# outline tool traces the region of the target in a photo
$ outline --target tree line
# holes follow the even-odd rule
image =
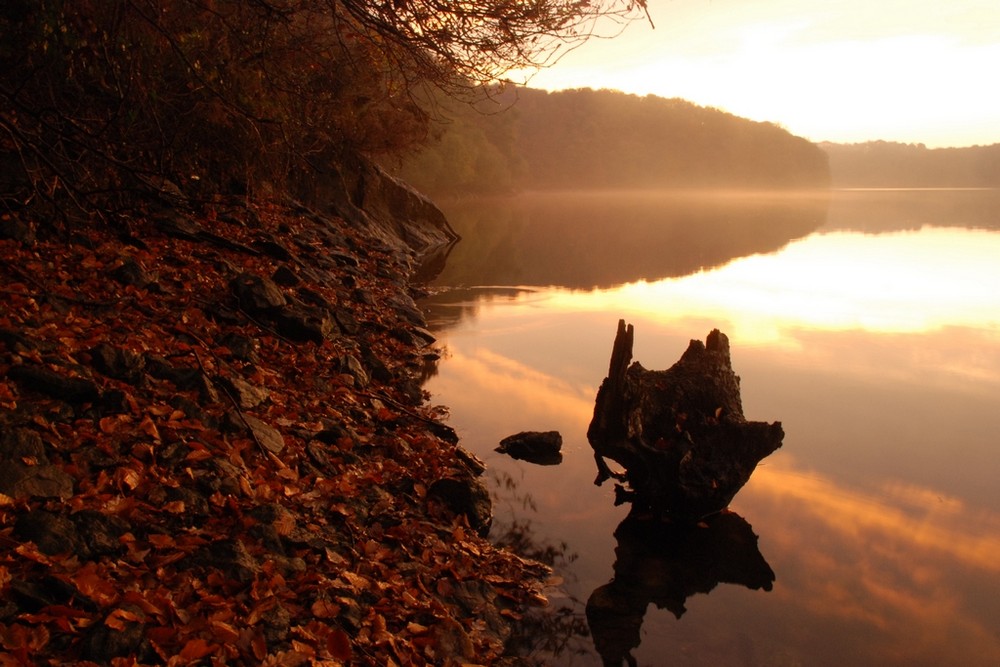
[[[904,188],[941,188],[956,187],[995,188],[1000,187],[1000,144],[959,148],[945,148],[931,149],[922,144],[908,144],[880,141],[854,144],[821,144],[830,159],[832,182],[835,187]]]
[[[632,95],[616,91],[585,89],[550,92],[521,87],[495,95],[485,105],[446,104],[442,112],[444,119],[431,143],[394,165],[398,175],[429,194],[494,194],[523,190],[597,188],[677,188],[700,187],[752,188],[812,188],[829,186],[827,155],[815,145],[771,123],[756,122],[678,99]]]

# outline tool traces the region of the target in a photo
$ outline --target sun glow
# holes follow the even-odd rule
[[[853,0],[829,9],[776,0],[739,7],[677,1],[649,1],[657,30],[636,23],[619,40],[596,40],[567,55],[556,66],[536,74],[529,85],[550,90],[585,87],[616,89],[631,93],[678,97],[756,120],[775,122],[813,141],[859,142],[878,139],[941,146],[988,144],[1000,141],[995,119],[1000,115],[1000,98],[985,77],[990,64],[1000,63],[1000,44],[987,27],[1000,21],[997,3],[968,0],[946,4],[885,2],[874,5]]]

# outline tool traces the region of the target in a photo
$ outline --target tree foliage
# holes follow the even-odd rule
[[[455,119],[443,128],[440,139],[401,166],[400,174],[417,187],[437,195],[475,192],[495,194],[505,190],[710,187],[765,188],[799,188],[826,187],[830,181],[826,155],[815,145],[771,123],[756,122],[678,99],[631,95],[615,91],[584,89],[548,93],[526,87],[506,93],[518,97],[510,113],[479,113],[454,109]],[[494,156],[487,169],[473,174],[453,166],[467,162],[470,156]],[[440,172],[428,168],[440,164]]]
[[[420,0],[13,0],[0,6],[0,167],[0,198],[9,209],[43,202],[64,213],[70,201],[81,211],[125,207],[139,188],[159,188],[166,177],[187,191],[226,189],[241,192],[283,187],[314,175],[317,168],[346,150],[375,154],[397,151],[425,137],[428,115],[418,102],[420,86],[437,86],[453,94],[499,78],[505,71],[549,64],[559,52],[587,38],[599,16],[625,21],[636,16],[640,0],[475,0],[460,3]]]
[[[993,188],[1000,187],[1000,144],[959,148],[928,148],[922,144],[908,144],[880,141],[857,144],[824,144],[823,148],[829,156],[834,185],[841,187],[866,187],[889,188],[910,187],[937,188],[956,187]]]

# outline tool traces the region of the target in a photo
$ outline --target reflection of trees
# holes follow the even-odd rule
[[[494,543],[523,557],[544,563],[558,572],[566,572],[577,557],[566,541],[551,542],[538,536],[533,521],[523,515],[538,512],[537,506],[531,494],[519,489],[519,480],[507,472],[492,472],[494,510],[499,506],[506,507],[505,518],[494,518],[490,536]],[[587,644],[581,640],[589,635],[582,602],[569,596],[564,596],[545,608],[531,610],[518,620],[507,643],[507,653],[516,656],[527,656],[547,662],[553,659],[588,652]]]
[[[719,583],[739,584],[752,589],[771,590],[775,575],[758,549],[757,538],[748,522],[738,515],[727,511],[707,518],[698,524],[673,524],[631,513],[616,529],[617,546],[613,580],[595,590],[586,603],[586,616],[595,645],[606,666],[636,665],[630,651],[639,646],[642,622],[649,603],[668,610],[679,618],[686,612],[686,599],[697,593],[708,593]]]
[[[627,193],[578,192],[456,202],[446,208],[447,217],[463,239],[454,247],[443,270],[432,282],[437,285],[557,285],[577,289],[614,286],[635,280],[682,276],[725,263],[739,257],[777,250],[792,240],[807,235],[825,223],[827,202],[825,196],[728,196],[722,193],[678,194],[641,192]]]

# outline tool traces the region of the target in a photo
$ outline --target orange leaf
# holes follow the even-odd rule
[[[170,513],[175,514],[181,514],[185,512],[185,503],[181,499],[176,501],[168,502],[163,506],[163,510]]]
[[[325,600],[319,599],[315,601],[311,607],[312,614],[317,618],[334,618],[339,615],[341,608],[339,605]]]
[[[117,599],[118,591],[116,586],[102,577],[97,570],[97,565],[93,563],[86,563],[70,578],[82,594],[97,603],[103,605],[111,604]]]
[[[151,438],[155,440],[159,440],[160,436],[159,432],[155,424],[147,414],[139,424],[139,429]]]
[[[221,642],[229,644],[235,643],[240,637],[239,631],[230,624],[219,621],[211,621],[210,626],[212,629],[214,638]]]
[[[216,644],[210,644],[205,639],[199,638],[195,638],[188,641],[180,652],[179,656],[184,659],[189,660],[196,660],[212,654],[220,647]]]
[[[120,608],[113,610],[105,619],[104,623],[108,626],[116,630],[121,631],[125,630],[129,623],[142,622],[144,619],[136,613]]]
[[[158,548],[170,548],[175,546],[175,541],[171,536],[164,534],[157,534],[149,534],[147,538],[150,544]]]
[[[101,431],[106,434],[110,434],[114,432],[120,423],[118,416],[108,416],[100,419],[99,426]]]

